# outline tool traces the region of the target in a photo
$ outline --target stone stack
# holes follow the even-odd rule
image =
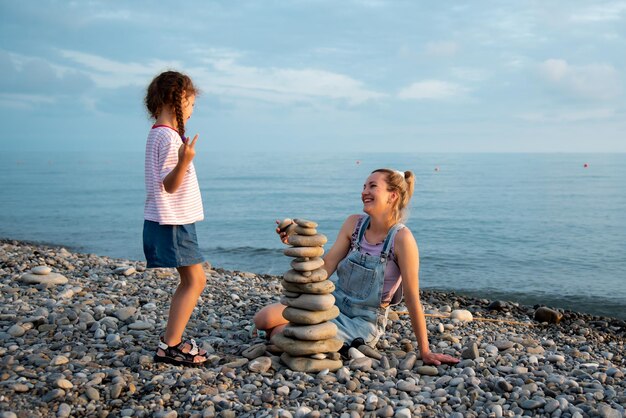
[[[23,283],[36,285],[37,284],[54,285],[65,284],[69,281],[66,277],[58,273],[53,273],[49,266],[39,266],[32,268],[29,272],[25,273],[21,276],[21,280]]]
[[[284,255],[295,258],[291,263],[292,269],[284,273],[282,283],[284,296],[280,302],[288,307],[283,312],[283,317],[289,321],[281,334],[273,335],[271,342],[284,351],[280,359],[292,370],[304,372],[317,372],[326,369],[333,371],[341,367],[342,363],[337,352],[342,346],[342,341],[336,338],[337,326],[329,321],[339,316],[339,311],[335,304],[335,299],[332,293],[335,287],[328,277],[326,270],[322,268],[324,263],[321,257],[324,253],[323,246],[327,241],[326,236],[317,233],[315,222],[299,219],[290,220],[286,219],[278,227],[288,233],[288,243],[292,246],[284,250]]]

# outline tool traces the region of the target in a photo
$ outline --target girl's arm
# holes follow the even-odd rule
[[[419,254],[417,245],[411,232],[408,228],[404,228],[397,232],[394,244],[396,255],[402,278],[402,283],[405,302],[410,316],[412,327],[416,336],[422,360],[427,364],[439,365],[443,362],[450,363],[455,363],[460,360],[448,355],[435,353],[430,352],[425,318],[419,295]]]
[[[180,147],[178,151],[178,162],[172,171],[166,175],[163,180],[163,184],[166,192],[170,194],[176,192],[182,183],[188,167],[191,163],[195,155],[195,144],[198,138],[196,134],[192,140],[187,139]]]
[[[336,240],[331,249],[327,252],[323,258],[324,262],[323,268],[327,271],[329,278],[335,271],[338,264],[348,253],[350,249],[351,237],[360,215],[351,215],[346,219],[339,232]]]

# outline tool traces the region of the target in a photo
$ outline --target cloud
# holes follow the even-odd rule
[[[218,93],[284,103],[321,98],[328,98],[338,100],[345,100],[352,104],[358,104],[370,100],[384,97],[384,94],[365,88],[361,82],[345,75],[318,69],[308,68],[302,69],[280,68],[265,68],[239,65],[233,60],[224,59],[214,62],[212,71],[205,72],[205,82],[209,90],[213,90]]]
[[[411,85],[403,89],[398,93],[398,97],[402,99],[433,100],[442,100],[460,96],[465,94],[470,90],[457,84],[438,80],[426,80],[411,84]]]
[[[13,109],[33,109],[40,105],[54,104],[57,101],[52,97],[43,95],[11,93],[0,93],[0,107],[3,107]]]
[[[123,63],[91,54],[65,50],[61,51],[62,56],[82,65],[96,84],[104,88],[116,88],[132,85],[145,86],[154,75],[163,70],[174,68],[182,69],[189,73],[203,91],[216,94],[279,103],[290,103],[321,98],[347,101],[352,104],[358,104],[370,100],[384,97],[384,94],[365,88],[361,82],[345,75],[313,68],[297,69],[290,68],[260,67],[240,65],[237,60],[242,56],[239,52],[226,49],[209,49],[204,51],[196,50],[195,56],[202,56],[200,61],[205,65],[184,67],[178,62],[151,60],[147,64],[133,63]]]
[[[519,118],[530,122],[569,122],[588,121],[609,119],[614,117],[616,113],[614,109],[610,108],[596,108],[598,109],[576,110],[545,112],[531,112],[518,115]]]
[[[46,60],[36,57],[31,57],[0,50],[0,70],[2,74],[0,81],[0,92],[22,95],[26,97],[37,97],[53,95],[61,95],[65,96],[83,93],[93,85],[89,79],[82,73],[71,68],[55,65]],[[35,104],[36,100],[28,103]]]
[[[621,84],[618,71],[612,66],[607,64],[591,64],[580,66],[569,65],[566,60],[558,59],[548,59],[539,65],[539,72],[545,81],[570,95],[577,96],[582,98],[600,100],[608,100],[616,97],[620,94],[621,88]]]
[[[148,84],[151,78],[155,76],[160,71],[173,68],[181,68],[180,62],[176,61],[150,60],[145,64],[129,62],[124,63],[106,58],[96,55],[70,50],[60,50],[61,56],[83,67],[82,69],[93,81],[98,87],[105,88],[118,88],[128,86],[144,86]]]
[[[438,57],[448,57],[455,56],[459,49],[457,42],[448,41],[436,41],[427,43],[425,47],[425,51],[428,55]]]
[[[611,2],[604,4],[591,6],[571,15],[569,20],[573,22],[588,23],[604,22],[621,20],[623,15],[626,11],[626,3],[621,1],[619,2]]]

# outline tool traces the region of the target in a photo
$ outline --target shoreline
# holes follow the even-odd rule
[[[621,305],[616,302],[610,302],[608,310],[606,304],[602,305],[605,311],[610,312],[598,312],[598,310],[602,311],[603,309],[591,304],[586,300],[577,301],[588,309],[584,309],[576,310],[566,305],[576,305],[576,302],[562,303],[563,299],[556,299],[550,296],[525,293],[520,293],[467,289],[457,289],[434,286],[430,287],[425,287],[422,282],[419,290],[446,293],[477,299],[499,300],[514,304],[528,306],[549,306],[562,312],[573,312],[594,317],[608,319],[616,319],[626,321],[626,309],[619,317],[619,312],[615,315],[611,312],[619,309]],[[117,259],[124,260],[130,263],[142,263],[144,259],[131,259],[126,257],[122,258],[110,255],[102,256],[101,254],[90,252],[85,252],[85,248],[80,246],[59,244],[53,242],[30,240],[15,239],[0,236],[0,243],[13,241],[34,246],[43,246],[53,248],[64,248],[72,252],[83,254],[92,254],[113,259]],[[252,270],[239,270],[235,268],[222,266],[213,266],[224,271],[246,271],[261,276],[276,276],[272,273],[268,273],[256,272]],[[281,252],[280,248],[275,251]],[[212,260],[208,260],[210,264]]]
[[[458,308],[470,310],[476,320],[469,322],[427,317],[431,350],[459,356],[475,343],[476,351],[457,366],[422,367],[408,316],[395,314],[376,350],[387,360],[347,361],[338,372],[311,374],[293,372],[285,368],[264,341],[247,335],[253,315],[262,306],[279,300],[281,289],[279,277],[245,272],[207,269],[207,286],[189,324],[187,332],[209,351],[212,360],[205,368],[191,369],[152,363],[157,340],[164,327],[169,302],[178,280],[173,269],[146,269],[143,262],[70,252],[58,245],[0,239],[0,270],[2,302],[0,310],[0,361],[4,367],[0,380],[0,409],[21,416],[117,416],[314,416],[415,416],[518,416],[626,416],[625,349],[626,321],[559,309],[565,316],[559,325],[540,324],[531,319],[535,308],[505,301],[498,312],[486,309],[492,300],[427,289],[420,292],[426,312],[437,316]],[[46,265],[69,280],[65,285],[30,285],[18,280],[26,271],[39,265]],[[255,364],[261,356],[269,359],[268,368],[259,370]],[[479,318],[498,319],[503,322],[483,322]],[[394,311],[405,311],[403,304]]]

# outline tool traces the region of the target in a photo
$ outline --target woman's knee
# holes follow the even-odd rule
[[[282,317],[282,313],[285,308],[285,306],[279,303],[274,304],[270,305],[264,307],[255,314],[253,318],[253,321],[257,329],[268,329],[273,328],[287,321]]]

